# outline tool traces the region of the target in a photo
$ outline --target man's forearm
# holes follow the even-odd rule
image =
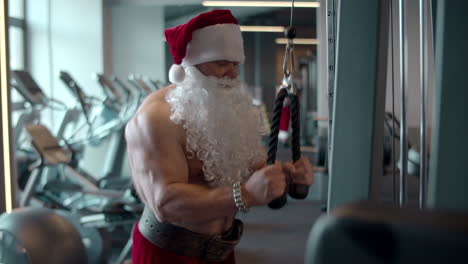
[[[231,187],[224,187],[212,188],[195,184],[179,183],[173,183],[165,186],[159,196],[155,199],[156,203],[153,209],[160,220],[175,223],[204,223],[225,217],[233,217],[238,210],[235,206]]]

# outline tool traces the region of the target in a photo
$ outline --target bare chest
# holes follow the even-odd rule
[[[203,184],[203,185],[207,184],[204,178],[203,169],[203,162],[194,156],[193,158],[187,158],[187,164],[189,172],[189,183],[198,184]]]

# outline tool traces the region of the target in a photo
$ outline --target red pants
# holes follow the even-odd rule
[[[141,234],[138,228],[138,222],[135,226],[133,233],[132,256],[132,264],[209,264],[214,262],[209,262],[203,261],[195,257],[180,256],[173,253],[160,248],[149,241]],[[234,252],[232,252],[225,261],[221,262],[215,262],[218,264],[235,264]]]

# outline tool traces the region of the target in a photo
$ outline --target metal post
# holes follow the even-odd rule
[[[333,156],[330,161],[331,163],[328,204],[327,209],[331,210],[343,204],[359,200],[375,199],[379,191],[375,187],[382,178],[383,142],[383,122],[384,114],[388,48],[389,10],[389,2],[385,0],[378,1],[372,0],[356,0],[354,1],[341,1],[339,10],[338,25],[336,81],[332,134]]]
[[[430,4],[428,5],[430,8],[431,21],[430,21],[432,24],[432,36],[433,46],[435,50],[435,46],[436,32],[435,27],[437,20],[436,22],[437,16],[437,4],[439,0],[430,0]]]
[[[10,212],[15,205],[15,177],[14,154],[12,141],[11,110],[9,77],[8,36],[7,18],[8,2],[5,0],[0,2],[0,115],[0,134],[2,143],[0,147],[0,212]]]
[[[406,189],[407,183],[407,164],[408,160],[407,155],[407,135],[406,112],[406,86],[407,82],[406,73],[406,45],[405,35],[404,4],[404,0],[399,0],[399,45],[400,81],[399,79],[401,95],[400,107],[401,111],[400,115],[400,164],[400,205],[401,207],[405,206],[407,193]]]
[[[426,94],[427,80],[426,49],[427,45],[426,38],[426,28],[427,20],[426,13],[425,0],[419,0],[419,19],[420,43],[419,41],[420,49],[420,81],[421,89],[420,120],[420,167],[419,206],[421,210],[425,207],[426,193],[425,191],[426,187],[426,165],[427,161],[426,138]]]
[[[468,112],[468,89],[465,88],[468,82],[467,68],[468,54],[468,35],[464,31],[468,26],[468,17],[465,12],[468,8],[468,1],[437,1],[435,60],[434,116],[433,131],[431,138],[431,150],[428,189],[427,206],[431,208],[446,209],[468,210],[468,179],[466,169],[468,162],[468,156],[465,152],[468,148],[468,123],[466,119]]]
[[[20,202],[20,206],[23,207],[29,206],[29,203],[32,197],[35,195],[36,191],[37,183],[39,182],[42,171],[44,167],[43,166],[42,161],[41,159],[38,163],[37,167],[32,171],[30,176],[28,180],[21,198]]]
[[[328,163],[327,165],[330,171],[331,169],[331,162],[333,149],[332,148],[333,111],[334,107],[333,108],[334,101],[336,65],[336,36],[337,38],[336,29],[337,16],[336,7],[336,0],[327,0],[327,27],[328,35],[327,33],[328,41],[327,39],[328,51],[328,117],[329,121],[328,126]]]

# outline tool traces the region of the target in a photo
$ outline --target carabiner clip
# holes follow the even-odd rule
[[[282,88],[285,88],[288,92],[288,94],[297,95],[297,90],[294,86],[293,78],[294,66],[294,46],[293,39],[295,38],[296,32],[295,27],[289,27],[285,30],[285,34],[288,39],[288,42],[286,46],[285,51],[283,63],[283,73]]]

